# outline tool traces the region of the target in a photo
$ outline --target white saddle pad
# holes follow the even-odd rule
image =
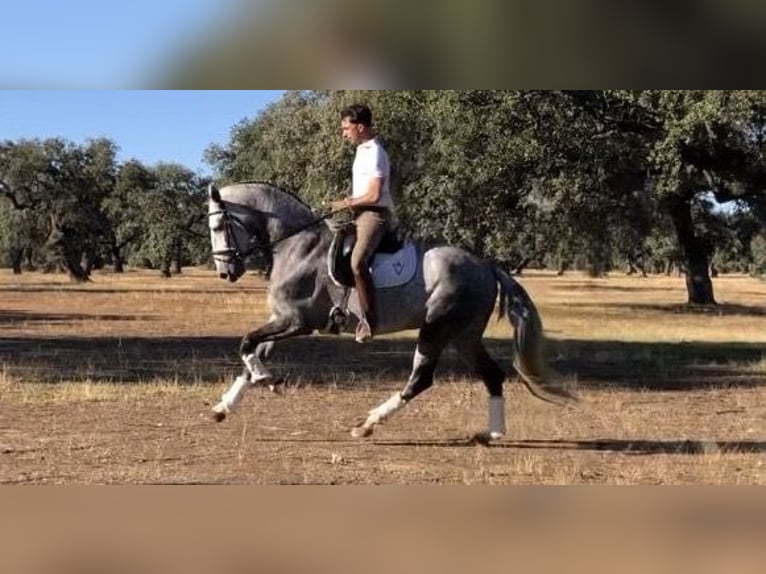
[[[386,288],[400,286],[409,282],[415,275],[417,268],[417,250],[413,242],[406,241],[401,249],[394,254],[378,253],[372,258],[371,271],[373,282],[375,288]]]

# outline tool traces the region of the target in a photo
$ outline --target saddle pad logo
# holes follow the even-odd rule
[[[406,242],[403,248],[393,254],[378,253],[374,256],[371,267],[371,272],[374,286],[377,288],[386,288],[399,286],[408,283],[415,275],[417,268],[417,251],[413,242]]]

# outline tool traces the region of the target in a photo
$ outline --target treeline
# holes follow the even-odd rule
[[[223,181],[268,179],[291,187],[317,207],[348,189],[352,150],[340,140],[337,112],[352,101],[364,101],[371,106],[395,168],[394,187],[401,223],[413,236],[460,245],[519,271],[531,264],[563,269],[578,266],[597,276],[618,267],[657,272],[678,269],[685,274],[690,303],[714,303],[710,270],[762,273],[766,272],[766,163],[764,159],[766,128],[766,95],[759,91],[526,91],[292,92],[253,119],[235,126],[229,146],[209,148],[207,158]]]
[[[116,159],[117,145],[109,139],[95,139],[80,145],[57,138],[43,140],[0,141],[0,197],[0,234],[0,264],[20,273],[24,270],[66,271],[73,280],[86,281],[94,269],[109,265],[117,272],[122,272],[125,264],[158,269],[165,276],[181,272],[181,266],[205,262],[209,257],[208,236],[204,218],[205,180],[184,166],[167,162],[149,167],[135,160],[119,163]]]
[[[394,191],[402,228],[414,237],[463,246],[519,272],[530,266],[584,269],[595,276],[617,269],[638,273],[679,271],[685,275],[690,303],[714,303],[711,271],[766,273],[766,94],[759,91],[417,91],[388,92],[293,91],[252,118],[234,126],[227,146],[210,146],[205,155],[219,183],[265,179],[294,190],[319,211],[349,188],[353,150],[340,139],[338,110],[360,100],[372,106],[378,130],[392,158]],[[100,138],[81,145],[53,140],[0,142],[0,263],[17,269],[66,269],[74,279],[86,279],[92,269],[108,264],[119,270],[124,263],[157,268],[167,275],[183,266],[210,260],[204,216],[204,190],[207,182],[181,165],[146,166],[136,161],[115,162],[116,143]]]

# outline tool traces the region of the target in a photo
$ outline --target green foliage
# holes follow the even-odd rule
[[[712,287],[691,277],[706,274],[712,258],[727,269],[748,266],[743,240],[733,241],[732,230],[742,223],[714,213],[711,195],[720,203],[739,200],[762,224],[766,223],[766,156],[766,99],[760,91],[670,91],[504,92],[479,90],[424,92],[292,92],[254,120],[238,125],[227,148],[210,150],[222,179],[268,179],[297,189],[307,201],[319,206],[348,186],[352,150],[343,146],[337,131],[339,109],[353,101],[366,101],[374,110],[377,126],[395,166],[395,196],[402,227],[419,238],[456,244],[511,265],[535,260],[583,268],[597,276],[623,261],[643,261],[651,269],[685,268],[692,301],[713,302]]]
[[[762,232],[752,238],[750,246],[752,254],[752,262],[750,268],[751,273],[755,275],[766,275],[766,233]]]
[[[86,280],[93,265],[97,263],[99,236],[106,232],[106,224],[99,205],[113,188],[116,169],[116,145],[108,139],[91,140],[80,146],[55,138],[44,140],[23,140],[19,142],[6,142],[0,146],[0,178],[3,193],[13,201],[15,208],[30,211],[33,217],[46,221],[45,232],[47,236],[43,245],[38,245],[48,266],[52,265],[66,269],[74,280]],[[23,241],[29,243],[39,238],[40,227],[36,225],[29,228]]]
[[[0,257],[19,272],[23,262],[29,267],[39,266],[45,269],[65,269],[74,280],[87,280],[92,269],[110,262],[120,272],[125,258],[160,268],[168,276],[172,270],[179,272],[183,264],[206,261],[209,249],[204,218],[204,188],[207,182],[183,166],[170,164],[147,167],[134,160],[118,165],[116,158],[117,146],[109,140],[97,139],[78,145],[59,139],[26,140],[0,143],[0,192],[5,198],[0,205]]]
[[[427,92],[292,92],[252,121],[237,125],[228,148],[212,148],[207,152],[222,181],[263,179],[294,188],[317,209],[349,187],[353,150],[340,140],[338,111],[353,101],[366,101],[374,111],[376,126],[392,160],[393,186],[399,219],[406,231],[422,239],[451,242],[510,265],[560,249],[557,245],[573,236],[601,259],[608,258],[613,234],[628,235],[621,230],[635,225],[645,232],[649,215],[636,220],[623,216],[644,200],[634,194],[642,187],[643,179],[626,177],[642,168],[634,133],[604,135],[609,130],[588,106],[604,105],[608,111],[624,103],[618,96],[543,92],[451,91]]]
[[[723,271],[759,270],[760,229],[766,227],[766,97],[759,91],[471,91],[293,91],[255,116],[232,127],[230,142],[208,148],[206,157],[220,182],[267,180],[294,190],[319,212],[349,189],[353,148],[340,138],[339,111],[351,102],[364,101],[373,109],[376,126],[392,161],[392,188],[402,229],[417,238],[460,245],[512,268],[533,264],[584,269],[595,276],[637,261],[648,271],[686,270],[691,301],[712,302],[712,286],[690,278],[705,277],[711,263]],[[60,139],[0,142],[0,259],[10,266],[64,267],[76,278],[86,278],[91,267],[112,263],[118,271],[123,261],[157,268],[167,275],[187,264],[209,261],[207,232],[204,219],[204,180],[184,166],[164,163],[149,167],[135,161],[116,163],[116,143],[101,138],[79,146]],[[720,212],[719,203],[739,208]]]
[[[753,255],[751,249],[751,244],[761,227],[757,220],[749,210],[741,209],[729,213],[723,212],[718,212],[711,214],[716,220],[711,239],[714,244],[715,252],[712,258],[713,265],[720,273],[746,273],[751,270],[753,263]]]
[[[172,163],[161,163],[146,172],[144,186],[137,196],[135,222],[143,234],[138,248],[131,253],[130,261],[135,264],[147,264],[160,270],[166,276],[170,276],[171,272],[179,272],[184,264],[201,262],[203,258],[207,258],[207,251],[200,244],[199,238],[203,237],[207,246],[207,233],[204,204],[206,182],[184,166]]]

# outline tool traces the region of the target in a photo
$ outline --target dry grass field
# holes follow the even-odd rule
[[[746,277],[719,277],[713,281],[720,306],[714,310],[687,310],[682,277],[633,278],[617,274],[604,279],[531,273],[520,278],[538,305],[548,335],[550,364],[564,377],[577,381],[583,400],[578,409],[564,409],[535,400],[514,377],[506,383],[508,436],[486,447],[471,438],[487,425],[487,398],[483,385],[468,375],[449,352],[437,372],[437,384],[364,441],[352,439],[347,429],[361,416],[401,386],[409,373],[414,333],[382,338],[364,347],[347,337],[317,336],[280,343],[272,363],[286,381],[283,395],[253,388],[237,412],[219,425],[208,419],[209,409],[241,367],[236,353],[240,337],[265,318],[265,282],[253,274],[232,285],[219,281],[211,271],[196,268],[168,281],[144,271],[96,275],[89,285],[74,285],[61,276],[30,273],[18,277],[0,269],[0,484],[79,483],[312,483],[331,484],[452,483],[475,484],[541,483],[674,484],[766,484],[766,282]],[[492,322],[487,334],[489,346],[504,368],[510,368],[509,326]]]

